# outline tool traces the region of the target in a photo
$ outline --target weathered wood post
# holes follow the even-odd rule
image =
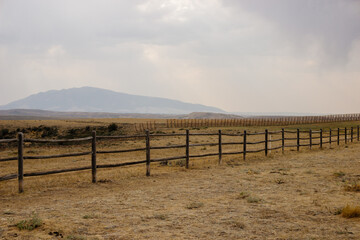
[[[146,176],[150,176],[150,137],[149,130],[146,130]]]
[[[312,129],[310,129],[309,132],[309,148],[312,149]]]
[[[186,169],[190,168],[189,167],[189,156],[190,158],[189,153],[189,129],[187,129],[186,132]]]
[[[97,181],[97,173],[96,154],[96,131],[92,131],[92,157],[91,161],[92,169],[92,183],[96,183]]]
[[[331,149],[332,139],[332,131],[330,127],[329,132],[329,141],[330,147]]]
[[[323,129],[320,129],[320,149],[324,148],[323,147]]]
[[[351,142],[353,142],[353,127],[351,127]]]
[[[283,127],[282,129],[282,153],[284,153],[285,145],[285,132]]]
[[[220,129],[218,132],[218,143],[219,147],[218,145],[219,149],[219,164],[223,163],[222,162],[222,133]]]
[[[265,133],[265,156],[269,155],[268,154],[268,131],[266,128]]]
[[[299,151],[300,147],[300,131],[301,130],[297,129],[297,151]]]
[[[271,154],[272,148],[272,136],[270,132],[268,135],[268,154]]]
[[[338,128],[337,135],[337,145],[341,144],[340,143],[340,128]]]
[[[347,128],[345,126],[345,144],[347,144]]]
[[[19,193],[22,193],[23,191],[23,147],[24,143],[23,134],[24,133],[20,132],[18,134],[18,187]]]
[[[243,160],[246,160],[246,151],[247,145],[246,147],[247,135],[246,137],[247,133],[245,129],[244,131],[243,138]]]

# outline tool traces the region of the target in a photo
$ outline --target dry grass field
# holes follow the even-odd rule
[[[292,149],[287,149],[283,155],[280,151],[272,151],[268,157],[264,157],[264,153],[249,154],[245,162],[240,155],[226,156],[221,166],[217,164],[217,157],[190,159],[190,169],[185,169],[182,161],[169,162],[168,165],[151,164],[151,177],[145,177],[145,165],[98,170],[98,183],[91,184],[91,171],[85,171],[26,178],[24,182],[25,193],[17,194],[17,180],[0,182],[0,239],[219,239],[360,239],[360,221],[356,216],[357,210],[345,209],[355,214],[353,219],[341,216],[344,207],[360,206],[360,195],[358,185],[360,178],[360,143],[356,142],[347,145],[343,143],[338,147],[334,142],[330,149],[328,143],[322,151],[315,145],[311,151],[304,146],[299,153]],[[113,123],[118,124],[121,131],[132,132],[125,128],[131,124],[133,120],[110,120],[0,121],[1,128],[16,129],[35,127],[41,125],[58,127],[61,134],[72,128],[101,127]],[[24,172],[39,171],[90,165],[90,155],[81,157],[35,160],[24,160]],[[57,154],[62,153],[87,151],[91,148],[90,143],[75,145],[45,145],[28,143],[25,147],[25,155]],[[98,150],[135,148],[144,146],[144,140],[101,140],[98,144]],[[98,155],[98,164],[145,159],[145,152]],[[358,122],[295,126],[289,126],[288,129],[311,129],[357,126]],[[151,140],[151,146],[163,146],[184,144],[184,136],[164,138],[155,138]],[[184,149],[152,150],[152,158],[183,155]],[[16,173],[17,167],[16,162],[0,162],[1,175]],[[0,158],[16,156],[16,146],[11,145],[0,148]],[[190,143],[216,143],[217,137],[191,136]],[[263,127],[224,128],[223,132],[236,133],[247,129],[251,132],[263,131]],[[194,147],[190,149],[193,154],[217,151],[217,146],[212,147]],[[21,221],[31,219],[40,226],[33,230],[19,230],[27,224]],[[241,145],[227,145],[222,151],[241,150]],[[192,132],[217,132],[215,128],[191,129]],[[159,129],[159,132],[184,132],[184,129]],[[242,140],[237,137],[224,137],[223,142]],[[39,133],[28,131],[29,137],[39,137]],[[261,136],[252,136],[251,141],[261,140]],[[262,146],[248,145],[250,149],[262,148]],[[282,127],[268,127],[272,132]]]

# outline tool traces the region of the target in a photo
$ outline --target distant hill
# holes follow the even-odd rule
[[[0,109],[37,109],[53,111],[74,112],[97,112],[120,113],[141,113],[164,114],[188,114],[192,112],[207,112],[224,113],[226,112],[218,108],[198,104],[186,103],[180,101],[163,98],[142,96],[127,94],[98,88],[88,87],[83,87],[81,88],[75,88],[60,90],[52,90],[35,94],[25,98],[10,103],[6,105],[0,106]]]
[[[65,112],[51,111],[31,109],[13,109],[9,110],[0,110],[0,120],[24,120],[47,119],[55,119],[94,118],[134,118],[157,119],[226,119],[241,118],[241,116],[229,114],[214,113],[202,112],[196,112],[188,114],[152,114],[130,113],[119,113],[79,112]]]

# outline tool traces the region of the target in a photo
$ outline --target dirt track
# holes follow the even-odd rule
[[[347,204],[360,204],[360,193],[345,192],[344,185],[360,179],[360,144],[353,144],[346,148],[342,147],[328,150],[294,153],[247,161],[229,160],[221,166],[213,165],[184,170],[167,171],[165,166],[153,171],[151,177],[135,176],[125,179],[113,179],[109,182],[93,184],[81,180],[73,188],[57,186],[33,191],[28,190],[23,195],[13,194],[0,196],[0,239],[60,239],[54,236],[54,232],[60,232],[65,239],[360,239],[360,219],[345,219],[335,213]],[[24,230],[20,231],[12,225],[21,220],[27,218],[35,211],[43,221],[43,226],[32,231]],[[101,178],[106,179],[106,174]]]

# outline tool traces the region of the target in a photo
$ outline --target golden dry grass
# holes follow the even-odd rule
[[[360,217],[360,206],[354,206],[346,205],[342,210],[341,215],[343,216],[341,217],[348,218],[356,218]]]
[[[249,154],[245,162],[240,155],[226,156],[221,166],[217,165],[217,157],[190,160],[190,169],[186,170],[180,161],[170,162],[168,166],[151,164],[151,177],[145,177],[145,165],[98,170],[98,184],[91,184],[91,171],[25,178],[25,193],[17,194],[17,184],[15,180],[0,182],[0,239],[55,239],[55,231],[68,239],[360,239],[360,225],[358,219],[346,219],[339,215],[346,205],[357,206],[360,198],[357,192],[349,192],[344,188],[359,180],[360,144],[356,142],[346,146],[333,144],[331,149],[328,145],[321,151],[314,145],[313,150],[303,147],[298,154],[294,149],[288,149],[283,156],[280,151],[273,151],[266,159],[263,154]],[[39,160],[25,160],[25,172],[90,165],[90,156],[83,157]],[[88,151],[91,144],[83,144],[70,147],[62,145],[26,145],[26,155],[49,154],[69,152]],[[99,164],[145,159],[145,152],[99,155]],[[99,141],[98,150],[122,149],[144,147],[145,141],[105,141]],[[43,221],[42,226],[32,231],[21,231],[14,225],[35,213]],[[151,139],[152,146],[162,146],[170,144],[184,144],[185,136]],[[180,155],[184,154],[184,149],[165,150],[152,150],[152,158]],[[16,162],[1,163],[2,174],[16,173]],[[217,152],[217,147],[197,147],[191,149],[191,154]],[[192,143],[217,142],[217,137],[199,137],[191,136]],[[15,148],[1,149],[1,157],[11,156],[17,153]],[[223,151],[241,150],[241,145],[227,146]],[[223,142],[232,141],[242,141],[237,137],[224,137]],[[234,132],[244,130],[239,128],[229,128],[222,131]],[[249,150],[264,147],[248,145]],[[253,136],[252,141],[261,140],[261,136]],[[262,131],[264,128],[253,128],[252,131]],[[214,131],[217,129],[201,129],[201,131]],[[168,131],[184,132],[176,129]]]

